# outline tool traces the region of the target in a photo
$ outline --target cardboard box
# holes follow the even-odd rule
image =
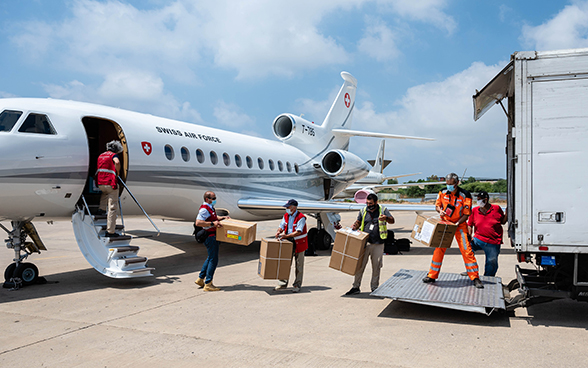
[[[417,214],[416,221],[411,234],[411,237],[420,242],[430,247],[450,248],[452,242],[457,228],[457,225],[442,221],[437,217],[426,217],[420,214]]]
[[[340,271],[350,275],[355,275],[358,270],[361,266],[364,256],[365,246],[369,238],[369,234],[361,231],[354,231],[349,228],[345,229],[337,230],[330,261],[329,267]]]
[[[258,267],[258,275],[264,279],[275,279],[288,280],[289,278],[293,252],[293,243],[287,240],[280,240],[273,238],[264,238],[261,240],[260,253],[260,257]]]
[[[216,237],[217,241],[243,245],[247,246],[248,245],[255,241],[257,224],[252,222],[248,222],[231,219],[227,219],[220,222],[223,226],[216,229]]]

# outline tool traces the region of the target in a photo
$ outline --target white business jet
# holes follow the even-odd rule
[[[378,153],[375,160],[367,160],[372,166],[372,168],[365,177],[358,180],[336,195],[336,198],[349,198],[353,197],[356,202],[361,204],[365,203],[367,196],[371,193],[377,193],[385,189],[392,189],[394,190],[411,186],[416,186],[423,187],[427,185],[445,184],[445,182],[412,183],[396,184],[381,184],[386,180],[417,175],[422,173],[407,174],[388,176],[384,175],[383,171],[392,160],[384,160],[385,144],[385,140],[382,140],[379,147]]]
[[[15,252],[14,262],[6,269],[5,278],[13,282],[32,283],[37,282],[38,270],[33,264],[23,262],[30,254],[46,249],[32,224],[33,219],[42,221],[71,216],[77,243],[88,262],[102,274],[116,279],[151,275],[152,268],[146,267],[146,258],[137,256],[138,247],[130,245],[131,236],[112,238],[104,237],[104,220],[91,214],[98,204],[100,195],[93,180],[97,158],[104,150],[107,142],[116,138],[122,142],[124,149],[121,155],[121,205],[125,215],[146,214],[194,221],[205,191],[212,190],[218,195],[217,207],[226,209],[233,218],[254,221],[280,218],[283,212],[283,204],[290,198],[297,198],[301,212],[316,214],[321,230],[333,236],[332,213],[359,209],[361,205],[338,203],[328,201],[350,184],[368,175],[369,167],[362,159],[347,150],[350,136],[429,140],[425,138],[356,131],[350,129],[354,107],[357,81],[350,73],[342,72],[343,84],[323,123],[319,125],[292,114],[281,114],[272,123],[273,132],[279,142],[169,119],[87,103],[49,99],[16,98],[0,99],[0,221],[11,221],[10,226],[0,225],[8,234],[7,247]],[[391,209],[415,210],[410,205]]]

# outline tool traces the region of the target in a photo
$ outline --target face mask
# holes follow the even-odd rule
[[[453,192],[455,189],[455,185],[447,185],[447,190],[451,192]]]
[[[376,205],[371,205],[366,207],[370,210],[374,210],[376,207]]]
[[[477,200],[477,205],[481,207],[485,206],[485,201],[483,200]]]
[[[293,214],[293,210],[292,210],[288,208],[286,210],[286,214],[287,212],[290,216],[291,215]]]
[[[215,205],[217,201],[215,200],[214,199],[211,203],[212,207],[213,206]]]

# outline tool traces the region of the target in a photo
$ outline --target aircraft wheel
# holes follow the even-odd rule
[[[13,277],[15,268],[16,268],[16,263],[12,263],[8,265],[4,273],[5,282],[6,281],[8,281]]]
[[[16,276],[22,279],[23,285],[31,285],[36,283],[38,279],[39,275],[38,268],[34,264],[30,263],[21,263],[18,267],[16,271]]]
[[[316,246],[316,236],[318,232],[318,228],[311,228],[307,233],[308,244],[308,248],[306,252],[305,253],[306,256],[313,256],[317,254],[315,254]]]
[[[316,238],[316,245],[317,249],[323,250],[327,250],[330,249],[332,241],[332,237],[330,235],[326,230],[322,229],[318,231]]]

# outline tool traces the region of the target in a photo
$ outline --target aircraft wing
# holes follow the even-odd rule
[[[404,188],[412,186],[419,186],[421,189],[425,187],[423,186],[433,185],[437,185],[441,184],[444,185],[447,183],[444,181],[442,182],[432,182],[416,183],[394,184],[385,184],[379,185],[365,186],[361,189],[370,190],[371,190],[377,193],[378,192],[384,189],[393,189]]]
[[[356,203],[331,201],[308,201],[302,200],[298,202],[298,210],[309,213],[324,212],[343,212],[358,211],[366,206],[365,205]],[[287,199],[246,198],[238,200],[238,207],[244,210],[250,211],[261,210],[276,210],[285,211],[283,206]],[[423,205],[383,204],[391,211],[435,211],[435,205]]]

